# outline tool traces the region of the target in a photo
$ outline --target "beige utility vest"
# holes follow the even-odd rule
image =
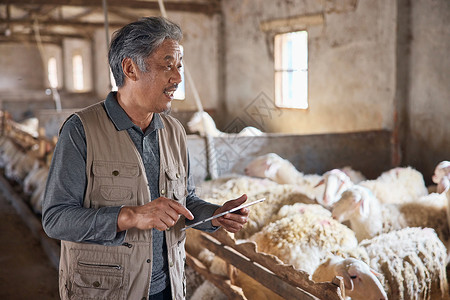
[[[148,299],[152,270],[152,230],[129,229],[121,246],[109,246],[61,241],[60,274],[60,295],[62,299]],[[83,124],[86,136],[87,149],[86,172],[88,181],[83,207],[90,208],[127,205],[136,206],[149,202],[150,193],[142,159],[134,144],[126,130],[117,130],[100,102],[77,113]],[[160,114],[164,128],[159,130],[160,164],[159,186],[161,195],[176,200],[185,206],[187,179],[186,173],[187,159],[186,136],[182,126],[175,118]],[[180,231],[186,224],[183,216],[178,223],[165,233],[168,251],[168,259],[172,296],[174,300],[185,299],[186,290],[184,269],[185,261],[185,232]]]

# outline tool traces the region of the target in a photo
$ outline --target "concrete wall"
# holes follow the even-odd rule
[[[13,95],[21,90],[33,90],[42,89],[44,86],[44,82],[41,71],[43,70],[42,61],[39,53],[35,45],[27,44],[5,43],[0,43],[0,64],[1,68],[0,77],[0,94],[4,94]]]
[[[395,52],[396,2],[388,0],[376,1],[316,1],[312,0],[272,1],[249,1],[231,0],[222,2],[225,19],[226,47],[225,55],[226,67],[226,91],[225,98],[228,111],[233,117],[243,117],[244,121],[268,132],[277,132],[301,134],[354,131],[378,129],[391,129],[393,121],[393,103],[395,92]],[[273,54],[271,50],[274,35],[260,30],[260,23],[278,19],[309,16],[316,15],[323,16],[323,23],[314,25],[306,23],[303,27],[309,32],[309,110],[291,109],[280,109],[278,118],[268,118],[262,128],[262,124],[242,115],[241,108],[250,106],[262,95],[273,103],[274,95]],[[280,33],[290,28],[279,28]]]
[[[434,166],[442,160],[450,160],[450,45],[450,1],[446,0],[413,0],[411,10],[411,29],[409,89],[408,94],[409,98],[408,113],[408,137],[405,147],[405,163],[416,166],[426,174],[428,180],[434,170]]]
[[[246,137],[239,137],[233,134],[212,139],[215,151],[211,156],[206,152],[205,139],[194,135],[188,135],[188,143],[191,165],[191,171],[197,183],[211,175],[209,163],[215,162],[218,177],[230,174],[244,174],[244,168],[253,158],[267,153],[274,152],[293,163],[298,170],[306,174],[322,174],[330,169],[351,166],[356,170],[360,171],[368,178],[376,178],[384,171],[393,167],[391,161],[390,131],[368,131],[367,132],[332,134],[298,135],[269,134],[264,136]]]

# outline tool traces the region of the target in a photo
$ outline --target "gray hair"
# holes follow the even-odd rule
[[[126,58],[131,58],[137,65],[141,71],[147,71],[145,63],[145,59],[157,48],[162,44],[165,39],[171,39],[180,42],[182,38],[182,32],[180,27],[176,24],[163,17],[145,17],[127,25],[115,32],[113,35],[108,54],[109,64],[118,88],[124,84],[124,75],[122,67],[122,61]]]

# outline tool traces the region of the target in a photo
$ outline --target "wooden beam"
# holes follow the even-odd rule
[[[215,14],[220,12],[220,7],[219,2],[215,1],[214,2],[202,3],[192,1],[190,2],[180,2],[166,1],[164,3],[166,10],[173,11],[178,11],[202,13],[210,15]],[[48,5],[71,6],[80,6],[89,7],[91,6],[102,7],[102,0],[0,0],[0,4],[9,4],[17,6],[20,5]],[[157,1],[124,0],[108,0],[108,7],[125,7],[139,9],[146,9],[159,10],[159,5]]]
[[[43,20],[39,21],[39,25],[46,26],[65,26],[69,27],[88,28],[96,28],[105,26],[103,22],[84,22],[69,20]],[[0,18],[0,24],[5,23],[12,25],[19,25],[32,26],[35,21],[30,19],[24,20],[12,20],[4,19]],[[129,21],[124,21],[123,23],[119,22],[110,22],[108,26],[116,27],[114,26],[120,27],[126,25]]]

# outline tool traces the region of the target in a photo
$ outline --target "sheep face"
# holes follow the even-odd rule
[[[188,128],[190,132],[197,132],[204,136],[205,132],[209,132],[208,129],[215,130],[216,130],[216,126],[214,121],[210,115],[206,112],[202,111],[204,112],[197,112],[195,113],[187,124]],[[205,126],[207,127],[205,130]]]
[[[334,169],[323,174],[323,179],[322,181],[325,186],[323,197],[322,199],[319,199],[320,204],[324,205],[326,207],[331,207],[340,197],[344,191],[353,185],[350,179],[345,173],[338,169]]]
[[[367,299],[368,297],[371,299],[380,299],[387,300],[387,295],[383,287],[377,277],[375,276],[379,274],[362,261],[351,258],[344,260],[338,269],[335,275],[344,277],[344,283],[346,291],[346,295],[354,299]]]
[[[434,174],[432,177],[432,181],[437,184],[437,192],[441,194],[447,191],[450,187],[450,161],[442,161],[437,165],[435,169]]]
[[[371,194],[369,190],[365,188],[357,186],[354,186],[343,193],[340,199],[334,206],[332,212],[332,217],[341,223],[345,221],[350,220],[353,215],[358,215],[365,218],[369,215],[369,211],[368,198]]]
[[[245,174],[248,176],[264,178],[274,179],[278,171],[282,164],[285,160],[274,153],[271,153],[258,157],[248,164],[245,169]]]

